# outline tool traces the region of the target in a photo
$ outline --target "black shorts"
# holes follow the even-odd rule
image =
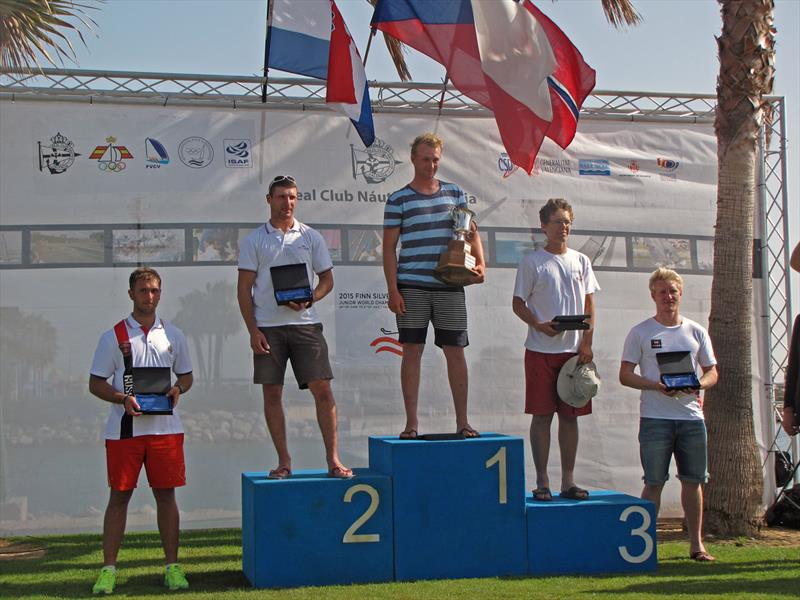
[[[322,332],[323,328],[322,323],[305,325],[291,325],[272,327],[258,327],[266,337],[270,348],[269,354],[254,354],[254,384],[283,385],[287,361],[291,361],[292,369],[301,389],[307,389],[309,381],[326,380],[334,379],[328,357],[328,347]]]

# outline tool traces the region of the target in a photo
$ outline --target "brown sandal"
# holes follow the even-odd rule
[[[414,429],[403,430],[399,435],[399,439],[404,440],[413,440],[418,438],[418,432]]]

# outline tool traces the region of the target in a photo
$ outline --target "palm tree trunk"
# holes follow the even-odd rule
[[[751,535],[759,525],[763,485],[763,477],[755,436],[752,403],[751,327],[753,301],[752,258],[757,142],[763,115],[762,96],[771,92],[774,67],[773,0],[719,0],[723,22],[722,33],[718,39],[720,68],[717,90],[718,100],[715,126],[718,143],[718,190],[711,311],[709,319],[709,331],[717,356],[721,381],[705,395],[705,410],[709,440],[709,465],[710,479],[705,491],[705,530],[720,535]]]

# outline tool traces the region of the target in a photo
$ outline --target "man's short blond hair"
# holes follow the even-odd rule
[[[422,144],[427,145],[435,149],[443,150],[444,141],[438,136],[431,132],[426,132],[416,137],[412,143],[411,148],[411,156],[413,157],[416,155],[417,147]]]
[[[649,290],[654,293],[656,281],[674,282],[681,291],[683,291],[683,279],[677,272],[671,269],[663,267],[660,267],[651,274],[649,281]]]

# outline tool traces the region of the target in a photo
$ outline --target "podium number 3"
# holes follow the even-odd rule
[[[638,564],[645,562],[652,554],[654,547],[653,539],[647,530],[651,523],[650,513],[644,507],[634,505],[627,508],[622,512],[619,518],[620,522],[626,522],[631,514],[635,513],[641,516],[642,520],[641,526],[631,530],[631,536],[636,536],[641,537],[644,541],[644,549],[641,554],[636,555],[632,555],[625,546],[619,546],[618,550],[622,558],[629,563]]]
[[[359,484],[348,488],[344,496],[344,502],[350,503],[354,495],[360,492],[367,493],[370,497],[370,503],[365,512],[352,523],[345,533],[342,539],[342,543],[357,543],[380,542],[380,534],[359,534],[355,533],[376,511],[379,505],[379,492],[373,487],[366,484]]]
[[[504,446],[484,463],[487,470],[496,464],[498,465],[498,498],[499,504],[507,504],[507,487],[506,464],[506,447]]]

